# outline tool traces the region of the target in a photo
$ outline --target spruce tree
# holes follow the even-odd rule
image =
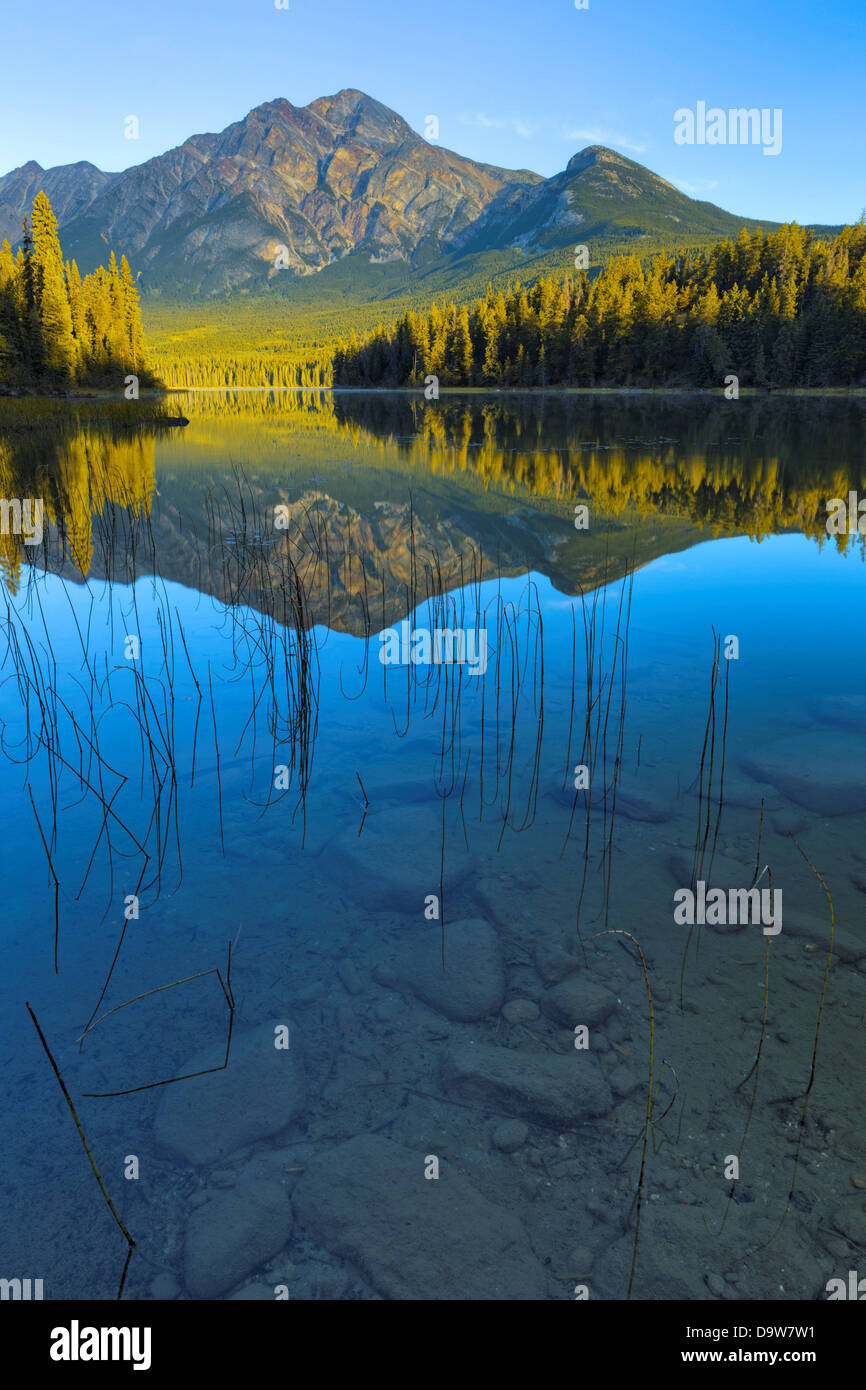
[[[74,260],[66,263],[65,271],[67,292],[69,300],[72,319],[72,329],[78,344],[79,355],[83,363],[85,339],[85,325],[81,291],[81,278],[76,262]]]
[[[57,221],[47,197],[41,190],[34,200],[32,212],[32,272],[35,321],[40,340],[39,355],[41,372],[50,378],[67,382],[74,379],[78,362],[78,346],[73,334],[72,318],[57,227]]]
[[[38,378],[42,371],[42,346],[35,301],[33,254],[33,246],[28,223],[25,217],[22,227],[22,237],[17,253],[13,292],[17,319],[21,364],[21,379],[30,382]]]

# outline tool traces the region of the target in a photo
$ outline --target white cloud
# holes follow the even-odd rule
[[[544,129],[556,128],[551,120],[530,121],[518,116],[496,117],[480,111],[461,113],[460,120],[462,124],[493,130],[507,130],[524,139],[530,139]],[[599,127],[560,128],[561,137],[571,142],[587,145],[596,144],[615,146],[623,150],[640,154],[646,151],[646,145],[638,143],[619,133]]]
[[[533,124],[520,117],[510,117],[504,118],[492,117],[482,112],[463,113],[460,118],[462,124],[482,127],[486,129],[508,129],[522,138],[530,138],[541,127],[537,124]]]
[[[507,121],[503,119],[492,118],[483,113],[479,112],[471,115],[465,113],[461,115],[461,122],[470,125],[477,125],[486,128],[505,128],[507,125]]]
[[[645,153],[647,145],[637,143],[618,133],[597,127],[592,128],[564,129],[563,137],[572,142],[581,142],[591,145],[615,146],[636,153]]]

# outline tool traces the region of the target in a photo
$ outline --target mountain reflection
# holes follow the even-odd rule
[[[449,591],[469,581],[538,570],[568,595],[595,587],[651,560],[710,538],[795,531],[846,550],[864,538],[826,535],[827,500],[864,490],[863,436],[866,402],[859,398],[753,398],[730,402],[716,396],[452,394],[431,402],[410,393],[218,393],[181,396],[188,429],[138,433],[71,419],[63,429],[15,429],[0,421],[0,496],[6,499],[43,498],[45,529],[42,545],[27,547],[4,518],[0,562],[5,583],[14,591],[27,562],[68,575],[125,582],[153,572],[232,602],[232,569],[252,560],[262,582],[244,590],[244,602],[268,606],[270,558],[284,545],[304,580],[308,620],[358,635],[401,619],[428,592]],[[576,530],[575,507],[588,507],[587,528]]]

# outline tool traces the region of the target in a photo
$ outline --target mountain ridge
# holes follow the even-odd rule
[[[141,289],[207,297],[237,290],[266,291],[285,269],[295,278],[314,275],[353,256],[352,273],[364,276],[363,265],[401,261],[412,274],[491,251],[541,257],[581,241],[635,245],[650,251],[680,235],[684,242],[713,240],[736,234],[742,226],[773,228],[779,224],[738,217],[709,203],[696,201],[638,163],[604,146],[591,145],[571,156],[565,169],[547,179],[528,169],[511,170],[476,161],[422,137],[396,112],[354,87],[297,107],[281,96],[262,103],[221,131],[196,134],[174,148],[120,172],[104,172],[86,160],[45,170],[32,160],[0,178],[0,236],[16,242],[33,197],[43,187],[57,215],[65,252],[85,271],[105,261],[109,250],[124,251],[141,277]]]

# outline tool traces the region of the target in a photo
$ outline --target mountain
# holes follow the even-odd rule
[[[707,236],[717,240],[738,232],[743,225],[755,227],[759,223],[730,214],[710,203],[694,200],[638,163],[602,146],[592,146],[573,156],[564,171],[531,187],[514,187],[467,228],[453,237],[454,248],[467,253],[504,245],[536,252],[599,238],[659,238]],[[765,230],[778,224],[763,222]]]
[[[121,176],[103,172],[87,161],[45,170],[35,160],[28,163],[0,178],[0,241],[7,237],[14,246],[20,237],[24,215],[29,215],[33,200],[41,189],[45,191],[61,224],[67,224],[85,213],[106,187]]]
[[[0,234],[16,240],[30,199],[42,183],[58,215],[65,252],[84,269],[103,262],[110,247],[125,249],[146,287],[167,286],[211,292],[272,279],[279,248],[287,268],[298,274],[312,274],[353,251],[364,251],[377,260],[408,259],[424,245],[435,253],[441,240],[461,231],[516,184],[532,186],[540,177],[528,171],[508,171],[472,161],[422,139],[394,112],[358,91],[348,90],[299,108],[282,99],[263,104],[219,134],[196,135],[172,151],[115,175],[103,174],[98,187],[89,166],[79,165],[43,171],[30,164],[0,179]]]
[[[350,259],[337,283],[382,280],[373,270],[394,268],[394,285],[434,274],[470,284],[476,265],[486,271],[493,256],[507,265],[543,269],[550,254],[586,240],[595,262],[614,249],[637,242],[645,253],[666,246],[709,241],[759,224],[690,198],[639,164],[603,147],[593,146],[573,156],[565,170],[547,180],[529,170],[508,170],[473,161],[422,138],[394,111],[353,88],[297,108],[284,98],[267,102],[221,132],[194,136],[173,150],[120,173],[105,173],[86,162],[45,170],[33,161],[0,178],[0,234],[15,242],[34,195],[43,187],[58,215],[64,251],[85,271],[106,260],[109,249],[126,252],[145,289],[178,296],[219,294],[231,289],[264,290],[272,282],[282,287]],[[289,276],[276,269],[279,256]]]

